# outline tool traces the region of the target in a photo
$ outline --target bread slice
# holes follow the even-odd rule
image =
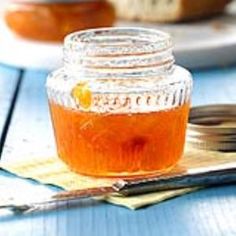
[[[231,0],[110,0],[114,5],[116,7],[117,13],[120,18],[131,20],[151,21],[160,22],[174,22],[188,20],[193,19],[197,19],[213,15],[219,13],[223,11],[225,7]]]

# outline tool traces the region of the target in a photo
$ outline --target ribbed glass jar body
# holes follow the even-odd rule
[[[65,39],[64,56],[64,68],[52,73],[47,80],[47,90],[59,156],[74,170],[82,174],[97,176],[106,176],[117,177],[151,175],[167,170],[176,164],[183,154],[186,127],[188,116],[192,82],[190,72],[174,64],[171,39],[167,34],[154,30],[139,28],[103,28],[105,29],[84,31],[70,35]]]

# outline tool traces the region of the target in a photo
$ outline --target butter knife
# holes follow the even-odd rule
[[[210,186],[234,183],[236,183],[236,163],[230,163],[226,164],[218,165],[211,167],[206,167],[191,169],[187,171],[182,171],[174,173],[156,176],[150,178],[146,178],[119,180],[111,186],[92,188],[82,190],[64,191],[51,196],[43,201],[35,202],[31,203],[27,202],[18,204],[15,198],[8,204],[0,204],[0,209],[6,208],[11,210],[15,213],[27,213],[37,211],[56,209],[67,206],[68,203],[74,204],[78,204],[81,199],[108,195],[116,193],[124,196],[128,196],[153,192],[168,190],[172,190],[181,188],[201,186]]]

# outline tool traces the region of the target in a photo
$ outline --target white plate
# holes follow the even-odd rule
[[[169,32],[173,36],[175,44],[174,54],[175,53],[177,63],[189,68],[194,68],[214,66],[223,66],[236,63],[236,11],[231,11],[226,15],[209,20],[196,23],[172,24],[166,24],[162,25],[155,24],[128,22],[118,22],[116,26],[141,26],[155,28]],[[0,62],[18,67],[22,67],[52,70],[58,68],[62,65],[62,45],[58,44],[40,43],[40,42],[25,40],[12,34],[2,22],[0,24]]]

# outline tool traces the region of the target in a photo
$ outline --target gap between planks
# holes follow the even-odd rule
[[[25,70],[23,69],[19,69],[19,71],[17,79],[17,83],[11,100],[11,104],[8,111],[5,124],[4,123],[2,134],[0,140],[0,158],[1,160],[2,153],[4,146],[8,131],[9,128],[11,123],[12,117],[17,100],[20,90],[23,80],[25,72]]]

